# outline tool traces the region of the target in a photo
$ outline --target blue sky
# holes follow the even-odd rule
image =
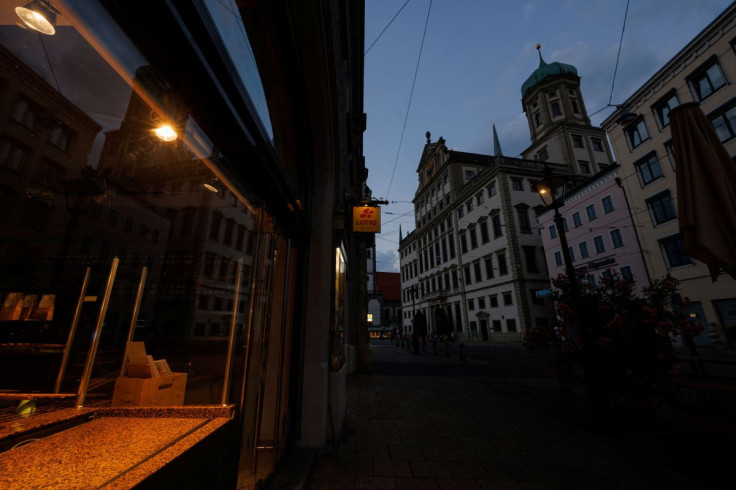
[[[520,86],[539,64],[535,44],[541,43],[543,59],[571,64],[577,67],[587,111],[593,113],[608,103],[627,0],[433,0],[418,74],[401,150],[397,153],[430,0],[411,0],[365,57],[365,108],[368,123],[364,138],[364,152],[373,196],[398,202],[383,207],[382,233],[376,236],[378,271],[397,271],[399,223],[404,234],[414,229],[411,201],[417,188],[416,168],[425,142],[425,131],[431,131],[433,142],[442,135],[450,148],[471,152],[492,154],[492,124],[496,125],[504,155],[516,156],[531,143],[525,116],[522,112]],[[732,2],[724,0],[631,0],[612,101],[622,102]],[[378,36],[406,0],[366,0],[366,49]],[[611,111],[605,110],[591,120],[598,125]],[[390,176],[397,161],[393,182]]]

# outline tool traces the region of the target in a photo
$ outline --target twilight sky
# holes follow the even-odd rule
[[[432,0],[427,31],[401,150],[399,145],[430,0],[411,0],[365,57],[365,107],[368,123],[364,138],[364,153],[369,171],[368,184],[375,197],[397,202],[383,207],[382,233],[376,236],[378,271],[398,271],[399,223],[404,235],[414,229],[412,200],[418,184],[416,170],[428,130],[434,140],[443,135],[449,148],[492,155],[492,124],[496,125],[504,155],[515,157],[530,144],[527,122],[522,110],[520,86],[539,65],[535,45],[540,42],[545,61],[569,63],[577,67],[587,111],[591,114],[608,104],[627,0]],[[730,4],[730,0],[631,0],[612,100],[612,104],[622,102]],[[406,0],[366,0],[366,50]],[[609,108],[591,119],[596,126],[611,112]]]

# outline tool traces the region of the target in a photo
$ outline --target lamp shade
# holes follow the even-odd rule
[[[57,16],[60,12],[48,2],[41,0],[34,0],[23,5],[15,8],[16,13],[24,25],[43,34],[50,35],[54,35]]]
[[[559,188],[565,185],[566,181],[566,176],[554,175],[547,169],[545,169],[544,177],[534,184],[535,189],[546,206],[550,206],[557,200],[557,192]]]

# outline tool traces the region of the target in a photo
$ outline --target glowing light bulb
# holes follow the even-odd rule
[[[37,1],[33,1],[15,8],[15,12],[21,20],[27,27],[47,35],[55,35],[56,12],[50,7],[43,2]]]
[[[154,131],[157,137],[163,141],[169,142],[177,139],[177,134],[175,130],[171,126],[167,124],[163,124],[155,129]]]

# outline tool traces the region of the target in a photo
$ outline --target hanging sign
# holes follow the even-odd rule
[[[353,206],[353,232],[381,233],[381,226],[380,207],[376,206]]]

